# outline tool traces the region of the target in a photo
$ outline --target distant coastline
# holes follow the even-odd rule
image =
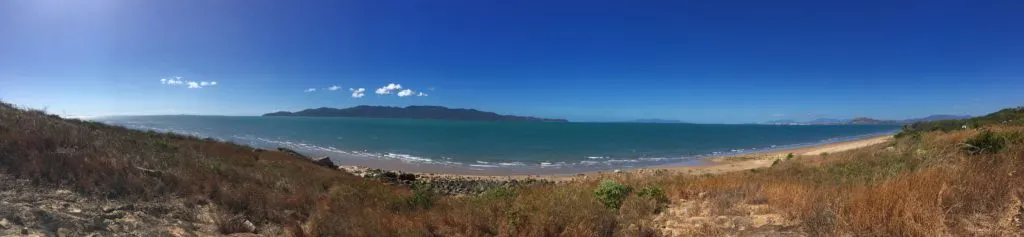
[[[449,108],[441,106],[409,106],[405,107],[373,106],[362,105],[353,107],[341,109],[324,107],[312,109],[307,109],[295,112],[282,111],[264,114],[261,116],[292,116],[315,117],[347,117],[370,118],[397,118],[420,119],[461,120],[470,121],[526,121],[549,122],[568,122],[568,120],[562,119],[541,118],[524,116],[506,115],[472,109],[454,108]]]
[[[792,120],[777,120],[767,121],[759,124],[774,125],[901,125],[912,124],[920,122],[927,122],[945,120],[955,120],[971,118],[969,115],[933,115],[925,117],[900,120],[882,120],[864,117],[859,117],[851,119],[844,119],[822,118],[803,122]]]

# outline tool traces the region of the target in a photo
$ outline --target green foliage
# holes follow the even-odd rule
[[[793,158],[794,156],[794,154],[792,153],[788,153],[786,157],[787,160],[789,160]]]
[[[664,191],[661,187],[655,186],[651,186],[641,189],[636,195],[641,198],[648,198],[654,200],[657,205],[656,212],[659,212],[666,208],[669,202],[669,200]]]
[[[855,162],[846,162],[838,163],[828,166],[814,169],[824,175],[818,180],[831,182],[832,184],[847,183],[868,183],[874,181],[883,180],[919,168],[921,164],[921,160],[899,155],[892,155],[890,156],[881,156],[871,159],[859,160]]]
[[[438,198],[438,196],[434,191],[429,188],[423,187],[412,187],[413,194],[409,196],[399,197],[390,200],[386,206],[390,209],[394,211],[424,209],[430,209]]]
[[[617,182],[613,180],[603,180],[595,190],[594,193],[598,200],[610,209],[618,209],[622,204],[625,199],[632,190],[632,188],[626,185]]]
[[[776,159],[772,164],[771,167],[774,167],[778,165],[778,163],[779,165],[781,161],[780,159]]]
[[[480,194],[479,193],[479,198],[485,200],[511,200],[515,199],[518,194],[518,190],[508,187],[497,187],[499,188],[494,188],[486,191]]]
[[[435,194],[432,190],[425,188],[414,189],[413,195],[408,198],[407,201],[409,207],[416,208],[428,209],[432,207],[435,200],[437,198]]]
[[[963,149],[969,154],[988,154],[997,153],[1006,148],[1008,143],[1020,141],[1024,135],[1016,132],[1008,133],[1001,133],[993,132],[989,130],[986,130],[966,140]]]
[[[927,122],[920,122],[903,126],[903,131],[896,135],[897,138],[912,135],[917,132],[941,131],[946,132],[961,129],[965,126],[968,128],[976,128],[988,125],[1000,124],[1015,125],[1024,125],[1024,107],[1004,109],[987,115],[968,119],[954,120],[946,120]]]

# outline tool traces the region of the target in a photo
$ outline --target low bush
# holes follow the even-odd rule
[[[655,213],[660,212],[666,208],[670,201],[666,195],[663,189],[657,186],[649,186],[651,187],[646,187],[637,192],[637,197],[649,199],[654,201],[656,205]]]
[[[610,209],[618,209],[632,190],[632,188],[626,185],[617,182],[613,180],[602,180],[594,193],[598,200]]]
[[[989,130],[986,130],[968,139],[964,143],[964,150],[969,154],[975,154],[996,153],[1002,150],[1006,146],[1007,138],[1002,134],[998,134]]]

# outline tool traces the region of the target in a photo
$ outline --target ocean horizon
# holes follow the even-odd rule
[[[312,156],[329,156],[336,164],[398,169],[422,172],[436,172],[470,174],[561,174],[673,164],[699,164],[704,157],[748,153],[829,143],[894,133],[901,127],[894,125],[799,125],[709,124],[668,123],[578,122],[507,122],[369,118],[313,117],[205,116],[199,115],[162,115],[158,116],[117,116],[96,118],[92,120],[134,129],[167,132],[228,141],[268,149],[284,147]]]

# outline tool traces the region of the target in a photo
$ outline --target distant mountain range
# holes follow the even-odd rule
[[[531,121],[554,122],[568,122],[567,120],[561,119],[553,119],[508,115],[504,115],[472,109],[450,108],[439,106],[410,106],[404,107],[374,106],[362,105],[353,107],[341,109],[324,107],[293,112],[282,111],[264,114],[263,116],[293,116],[316,117],[350,117],[373,118],[400,118],[423,119],[462,120],[483,121]]]
[[[861,117],[850,119],[843,119],[821,118],[809,121],[801,122],[793,120],[774,120],[765,122],[761,124],[786,125],[847,125],[851,124],[864,125],[894,125],[909,124],[917,122],[926,122],[944,120],[951,120],[971,118],[971,116],[963,115],[932,115],[927,117],[901,120],[881,120],[865,117]]]

